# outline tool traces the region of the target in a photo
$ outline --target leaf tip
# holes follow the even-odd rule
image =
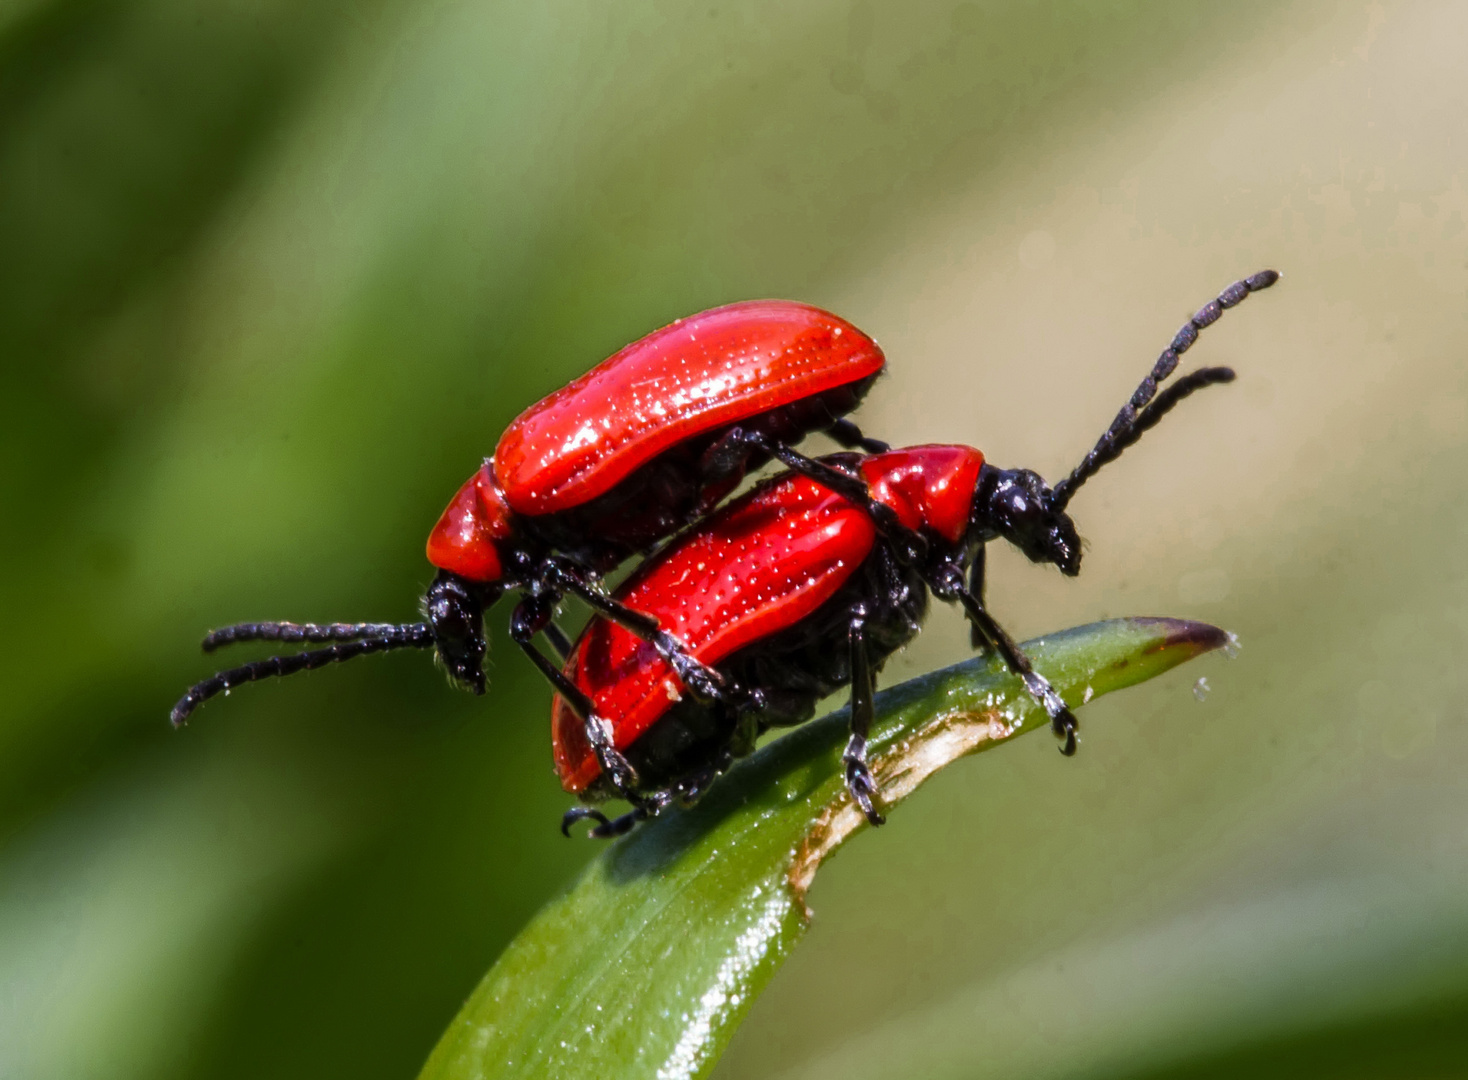
[[[1151,653],[1163,651],[1174,651],[1184,654],[1184,658],[1191,658],[1228,645],[1232,635],[1217,626],[1202,622],[1168,617],[1138,617],[1131,621],[1152,631],[1156,636],[1156,640],[1147,651]]]

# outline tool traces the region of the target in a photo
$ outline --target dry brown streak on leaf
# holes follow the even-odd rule
[[[1018,729],[1007,722],[997,708],[978,711],[960,710],[938,716],[913,735],[882,752],[871,764],[885,805],[890,806],[902,801],[938,770],[988,744],[1000,742],[1017,733]],[[862,813],[843,787],[841,794],[826,807],[798,846],[787,875],[787,883],[795,898],[804,906],[806,894],[821,863],[855,831],[866,822]]]

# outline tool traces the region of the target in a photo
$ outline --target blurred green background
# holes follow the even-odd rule
[[[455,695],[420,654],[400,654],[239,693],[172,733],[166,709],[211,664],[196,651],[202,629],[243,618],[408,619],[430,574],[421,545],[438,512],[517,412],[622,344],[677,316],[741,297],[787,295],[831,307],[880,338],[891,367],[858,419],[893,442],[964,441],[1054,478],[1079,459],[1185,316],[1235,277],[1272,265],[1287,278],[1207,332],[1191,357],[1238,367],[1238,384],[1203,395],[1087,488],[1071,508],[1091,544],[1083,577],[1067,582],[1007,551],[990,557],[993,607],[1022,636],[1118,613],[1204,617],[1240,633],[1244,649],[1092,706],[1076,761],[1036,738],[959,765],[822,873],[808,939],[760,1001],[719,1069],[721,1078],[1468,1076],[1468,802],[1464,648],[1468,634],[1468,10],[1460,3],[855,1],[491,3],[480,0],[14,0],[0,7],[0,994],[0,1077],[411,1077],[456,1008],[519,925],[593,853],[554,829],[566,801],[550,772],[547,691],[496,625],[490,695]],[[963,656],[963,627],[941,611],[887,682]]]

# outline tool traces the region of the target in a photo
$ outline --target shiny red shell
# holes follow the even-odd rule
[[[702,662],[712,666],[739,649],[804,619],[835,593],[871,552],[877,535],[868,515],[841,497],[803,477],[791,476],[732,502],[667,551],[649,560],[616,593],[631,608],[652,614]],[[654,648],[621,627],[599,618],[588,624],[567,662],[564,672],[594,700],[598,713],[612,724],[615,746],[626,749],[680,699],[682,683]],[[962,537],[983,456],[970,447],[933,445],[893,451],[863,459],[861,470],[874,497],[892,507],[909,527],[929,527],[956,544]],[[558,694],[551,709],[555,766],[566,791],[582,792],[596,779],[600,768],[586,740],[581,720]]]
[[[730,304],[680,320],[628,345],[583,376],[525,411],[507,428],[494,454],[495,472],[509,508],[525,516],[549,514],[579,506],[604,493],[659,453],[689,438],[878,373],[886,360],[874,341],[851,324],[823,310],[793,301],[760,300]]]
[[[430,534],[426,549],[431,564],[473,581],[486,582],[498,580],[503,572],[497,544],[512,533],[508,509],[496,483],[491,462],[486,462],[458,491]]]
[[[868,457],[862,460],[860,467],[872,498],[892,508],[903,525],[914,530],[929,528],[953,544],[961,541],[969,523],[974,492],[984,460],[982,453],[971,447],[952,444],[926,444]]]

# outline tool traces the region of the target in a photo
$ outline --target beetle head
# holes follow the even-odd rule
[[[973,511],[973,525],[981,535],[1000,536],[1014,544],[1033,562],[1054,564],[1067,576],[1078,575],[1081,559],[1081,543],[1074,524],[1065,511],[1055,506],[1051,490],[1037,473],[1026,469],[1008,470],[994,469],[986,465],[976,495]]]
[[[483,611],[486,604],[482,589],[447,571],[441,571],[425,595],[424,606],[438,655],[454,683],[477,694],[484,694],[486,683],[483,664],[487,646],[483,628]]]

